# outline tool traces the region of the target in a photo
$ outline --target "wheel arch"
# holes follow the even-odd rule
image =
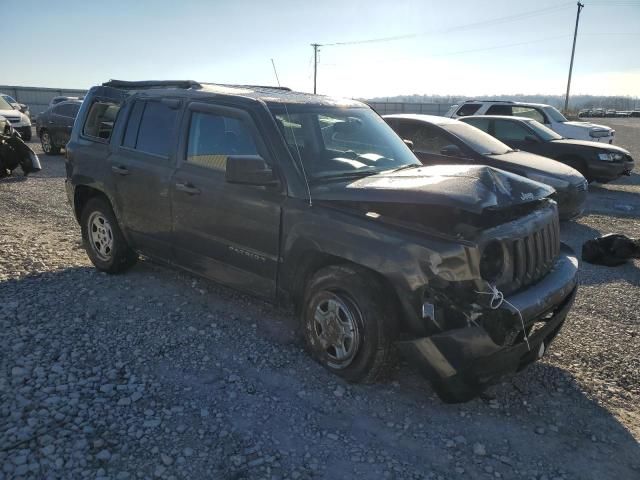
[[[297,317],[301,313],[303,304],[305,291],[309,281],[319,271],[327,267],[336,266],[350,266],[362,271],[371,276],[387,293],[386,300],[390,303],[390,307],[395,314],[398,322],[397,326],[401,330],[406,328],[402,313],[403,311],[397,291],[389,279],[380,273],[364,265],[352,261],[346,258],[322,251],[309,249],[299,253],[291,264],[296,266],[293,272],[289,277],[284,287],[293,306]]]

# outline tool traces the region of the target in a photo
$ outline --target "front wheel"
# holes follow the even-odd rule
[[[134,250],[129,246],[120,229],[116,218],[110,205],[105,199],[97,197],[89,200],[83,210],[81,217],[81,227],[84,246],[91,261],[98,270],[113,274],[124,272],[136,263],[137,256]]]
[[[316,273],[307,285],[305,295],[302,319],[306,344],[313,357],[327,369],[348,381],[368,383],[373,382],[385,376],[393,365],[395,359],[393,342],[395,338],[394,318],[393,311],[379,282],[371,273],[357,266],[339,265],[324,268]]]

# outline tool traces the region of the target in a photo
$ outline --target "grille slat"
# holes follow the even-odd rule
[[[522,238],[512,240],[510,249],[513,253],[513,272],[511,276],[512,286],[511,290],[515,290],[533,283],[540,279],[549,271],[560,252],[559,222],[556,218],[542,228],[535,231]]]

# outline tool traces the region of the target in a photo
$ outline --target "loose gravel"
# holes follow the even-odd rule
[[[428,383],[406,364],[401,364],[387,383],[368,386],[346,384],[311,361],[293,333],[294,321],[291,313],[188,274],[143,261],[124,276],[108,276],[93,269],[81,247],[79,229],[65,200],[63,157],[42,156],[44,171],[25,180],[16,175],[0,182],[0,480],[17,478],[178,479],[254,479],[368,478],[403,479],[505,478],[512,479],[640,479],[640,261],[616,269],[582,264],[581,286],[575,305],[559,338],[542,361],[493,388],[483,397],[462,405],[445,405],[436,398]],[[577,250],[585,239],[612,231],[640,237],[640,174],[592,189],[588,214],[576,222],[562,224],[563,239]],[[640,159],[640,120],[607,119],[618,131],[617,143],[626,145]]]

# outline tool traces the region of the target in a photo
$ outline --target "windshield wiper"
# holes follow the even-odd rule
[[[395,169],[388,171],[388,173],[394,173],[403,170],[411,168],[415,168],[425,166],[422,164],[407,164]]]
[[[317,176],[311,179],[312,183],[324,181],[329,180],[335,180],[355,178],[360,178],[376,174],[381,172],[375,171],[370,171],[363,172],[365,171],[357,172],[354,171],[350,172],[345,172],[337,174]]]

